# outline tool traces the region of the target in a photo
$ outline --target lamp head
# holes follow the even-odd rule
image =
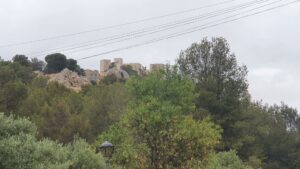
[[[107,141],[105,141],[105,142],[101,144],[101,145],[98,149],[99,151],[100,149],[100,151],[104,157],[109,158],[111,158],[113,154],[114,150],[114,145],[111,143]]]

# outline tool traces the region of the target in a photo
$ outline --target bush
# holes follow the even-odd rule
[[[206,169],[253,169],[253,168],[244,164],[243,163],[239,157],[237,156],[235,151],[231,151],[227,152],[222,152],[215,155],[211,158]]]
[[[47,139],[37,140],[35,136],[37,130],[34,124],[26,119],[15,119],[11,116],[6,116],[2,113],[0,113],[0,168],[3,169],[97,169],[100,167],[104,168],[104,159],[98,154],[96,154],[94,149],[83,140],[77,139],[71,144],[65,146],[54,141],[51,141]]]

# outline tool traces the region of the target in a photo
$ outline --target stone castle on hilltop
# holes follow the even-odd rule
[[[68,70],[70,69],[65,69],[62,71],[58,73],[54,74],[43,74],[43,72],[35,72],[38,76],[45,77],[49,79],[49,81],[53,81],[61,84],[68,88],[76,91],[80,91],[82,87],[83,86],[95,83],[97,83],[106,76],[113,75],[120,79],[127,79],[132,75],[140,75],[147,74],[148,72],[160,70],[165,68],[165,64],[151,64],[150,66],[150,70],[147,70],[146,67],[142,66],[142,64],[138,63],[132,63],[124,64],[122,58],[115,58],[113,61],[106,59],[100,61],[100,72],[96,70],[91,70],[87,69],[83,71],[85,71],[85,76],[79,75],[75,72]]]
[[[102,78],[108,75],[114,74],[115,75],[119,78],[128,79],[131,74],[135,74],[140,75],[144,74],[148,72],[160,70],[165,68],[165,65],[163,64],[150,64],[150,70],[147,70],[142,64],[138,63],[128,63],[124,64],[122,58],[114,58],[114,60],[112,62],[110,59],[106,59],[100,60],[100,70],[99,75],[100,73],[100,78]]]

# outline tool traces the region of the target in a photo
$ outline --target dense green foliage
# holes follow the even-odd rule
[[[23,66],[29,66],[30,64],[29,60],[27,59],[29,58],[24,55],[15,55],[12,59],[14,63],[18,63]]]
[[[38,126],[40,138],[45,137],[51,138],[63,142],[68,142],[72,140],[74,135],[76,134],[92,142],[96,137],[110,125],[117,121],[122,113],[127,101],[126,97],[127,97],[122,84],[117,83],[110,85],[89,86],[85,88],[79,93],[70,90],[58,84],[54,83],[47,84],[42,78],[35,78],[32,83],[29,89],[29,93],[26,99],[25,98],[19,108],[20,115],[28,117]]]
[[[67,59],[67,61],[66,68],[67,68],[72,71],[76,72],[80,75],[84,75],[84,70],[80,68],[80,66],[78,65],[76,60],[72,59]]]
[[[149,168],[153,169],[174,168],[185,168],[189,167],[192,160],[205,160],[208,154],[212,152],[214,147],[218,143],[220,136],[220,132],[218,128],[208,120],[199,121],[195,121],[191,115],[195,108],[193,101],[196,96],[193,83],[188,79],[173,73],[169,72],[164,74],[158,73],[154,73],[142,78],[133,78],[127,82],[127,87],[131,98],[127,112],[120,123],[115,126],[109,131],[100,137],[99,141],[102,142],[104,138],[108,138],[125,146],[128,141],[130,145],[137,145],[138,156],[136,160],[141,162],[137,164],[126,164],[126,158],[134,159],[134,154],[120,154],[116,153],[114,160],[121,166],[127,166],[124,168]],[[121,134],[116,128],[121,128],[128,134],[116,138],[115,136]],[[116,152],[122,153],[121,150]]]
[[[0,113],[0,168],[3,169],[73,169],[97,169],[101,166],[104,167],[104,161],[101,155],[95,153],[91,146],[88,145],[85,141],[78,139],[67,145],[63,145],[59,143],[47,139],[37,140],[35,137],[37,130],[34,124],[26,119],[15,119],[11,116],[6,116],[2,113]]]
[[[249,169],[300,169],[300,117],[296,110],[283,103],[279,105],[266,105],[260,102],[253,102],[248,92],[247,73],[247,67],[238,65],[235,55],[231,53],[229,45],[224,38],[214,38],[211,40],[205,39],[182,51],[174,67],[167,66],[165,71],[148,73],[138,77],[137,72],[129,72],[131,76],[129,80],[120,80],[113,76],[108,76],[99,83],[83,87],[82,91],[76,92],[61,85],[36,76],[32,71],[43,70],[49,73],[55,73],[67,68],[80,74],[82,70],[74,59],[67,59],[63,54],[53,54],[46,57],[47,66],[37,58],[29,60],[25,55],[16,55],[11,61],[0,60],[0,112],[5,112],[0,115],[0,169],[25,169],[29,168],[38,169],[79,169],[103,167],[103,161],[102,157],[94,153],[95,148],[105,140],[112,142],[115,146],[115,152],[111,160],[112,168],[119,169]],[[122,67],[129,70],[131,67]]]
[[[46,65],[45,72],[48,73],[56,73],[61,71],[65,68],[67,67],[67,59],[65,55],[58,53],[54,54],[47,55],[45,58],[46,63],[47,61],[47,67]]]
[[[76,60],[72,59],[66,59],[68,58],[64,55],[60,53],[56,53],[54,54],[46,55],[45,60],[47,63],[47,64],[44,71],[46,73],[56,73],[60,72],[64,69],[67,68],[72,71],[76,72],[80,75],[84,75],[84,70],[79,67],[81,66],[78,65]]]
[[[236,154],[236,152],[232,151],[229,152],[223,152],[213,155],[209,162],[208,163],[206,167],[206,169],[251,169],[253,168],[244,164],[243,163]]]
[[[128,98],[123,84],[116,83],[109,85],[86,86],[79,94],[56,83],[47,83],[47,79],[38,77],[34,77],[30,67],[23,66],[17,63],[5,62],[0,62],[0,73],[0,112],[4,112],[8,114],[12,113],[22,117],[28,117],[38,126],[38,137],[41,138],[45,137],[64,142],[70,142],[76,134],[86,139],[91,142],[103,131],[109,126],[118,120],[126,105]]]
[[[300,118],[296,110],[291,108],[284,104],[280,106],[266,106],[256,103],[251,103],[247,87],[246,75],[247,71],[245,66],[239,66],[234,55],[230,53],[229,45],[225,39],[221,38],[213,38],[212,41],[205,39],[199,44],[194,44],[189,48],[181,53],[177,61],[177,65],[181,72],[192,78],[197,86],[199,96],[196,101],[198,110],[207,112],[207,116],[211,117],[215,123],[220,125],[223,130],[222,140],[221,144],[217,147],[217,151],[227,151],[231,149],[235,149],[240,157],[245,161],[255,167],[261,167],[269,169],[292,168],[300,168],[299,164],[296,159],[300,159],[299,151],[291,146],[299,147],[300,139],[299,122]],[[196,115],[196,117],[204,117],[201,115]]]

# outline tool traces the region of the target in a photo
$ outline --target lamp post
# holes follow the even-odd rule
[[[106,169],[109,169],[110,168],[109,163],[110,158],[111,158],[114,151],[114,145],[111,143],[107,141],[103,142],[105,143],[102,143],[100,147],[98,147],[98,149],[106,159]]]

